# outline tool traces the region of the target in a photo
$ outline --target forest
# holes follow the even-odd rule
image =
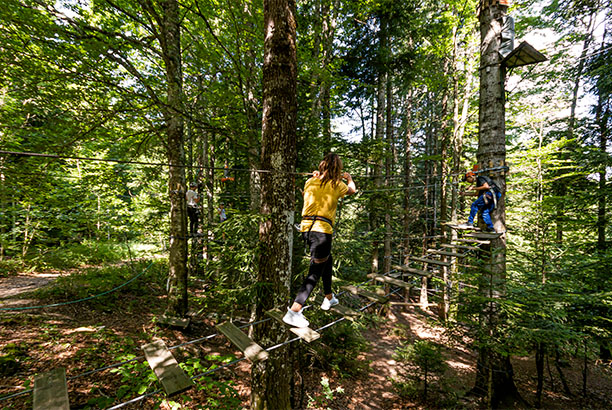
[[[612,409],[612,231],[609,200],[612,196],[612,5],[604,0],[404,0],[3,0],[0,5],[0,409],[457,409],[497,408]],[[357,192],[340,198],[334,212],[332,257],[303,309],[310,327],[288,327],[281,318],[320,258],[304,246],[308,183],[319,177],[320,162],[330,152],[338,155]],[[335,307],[324,300],[325,272],[330,272]]]

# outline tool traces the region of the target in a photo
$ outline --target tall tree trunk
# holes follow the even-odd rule
[[[598,11],[595,7],[590,15],[587,25],[587,33],[583,43],[581,54],[575,72],[574,82],[572,92],[572,98],[570,106],[570,115],[568,124],[567,137],[570,141],[574,138],[576,123],[576,110],[578,102],[578,94],[586,60],[586,55],[590,44],[593,38],[593,31],[595,28],[595,17]],[[567,181],[559,177],[555,182],[553,186],[555,195],[559,197],[556,214],[556,235],[557,243],[561,244],[563,241],[563,236],[564,226],[563,222],[565,218],[565,197],[567,193]],[[563,152],[562,157],[567,156]]]
[[[413,219],[411,199],[412,186],[412,120],[413,98],[413,91],[409,89],[404,109],[405,124],[404,127],[405,131],[404,142],[404,188],[403,203],[404,207],[403,214],[403,232],[402,230],[403,240],[404,264],[408,265],[410,261],[410,227]]]
[[[160,0],[162,24],[160,28],[161,35],[160,40],[165,68],[167,87],[167,104],[164,110],[164,116],[166,127],[169,170],[168,180],[170,199],[170,238],[169,261],[169,285],[168,312],[175,316],[182,317],[186,315],[188,308],[187,283],[187,249],[186,208],[185,195],[186,191],[184,165],[185,165],[184,138],[183,132],[184,122],[182,115],[184,101],[182,79],[182,69],[180,39],[180,23],[179,6],[176,0]]]
[[[264,0],[264,22],[265,32],[263,78],[262,161],[262,169],[271,171],[262,175],[262,203],[261,212],[268,217],[261,223],[259,229],[261,251],[257,281],[257,319],[263,319],[265,311],[286,304],[289,299],[292,260],[294,209],[295,196],[294,175],[296,160],[297,73],[295,0]],[[272,351],[268,360],[252,364],[251,376],[251,410],[271,409],[291,409],[290,392],[292,371],[287,347]],[[287,337],[284,327],[274,321],[267,321],[258,325],[254,333],[255,339],[265,347],[283,342]]]
[[[386,103],[387,71],[384,62],[386,58],[388,45],[387,26],[387,21],[382,16],[380,20],[379,43],[379,59],[380,61],[377,82],[376,107],[376,122],[375,141],[383,143],[386,127],[385,117],[386,111]],[[383,197],[379,191],[374,193],[371,198],[370,203],[372,230],[377,231],[381,225],[381,202]],[[383,187],[382,173],[384,152],[379,149],[380,145],[378,145],[374,159],[375,163],[373,171],[373,175],[375,190],[379,190]],[[379,246],[378,242],[380,235],[376,232],[371,259],[371,271],[374,273],[378,271]]]
[[[505,96],[504,91],[505,69],[502,65],[499,50],[501,38],[501,24],[507,10],[507,6],[496,4],[491,5],[483,0],[479,17],[481,34],[480,100],[479,105],[479,136],[478,159],[479,164],[504,163],[506,155],[505,138]],[[487,403],[490,408],[511,407],[524,403],[513,381],[513,371],[509,356],[493,346],[485,344],[479,348],[475,393],[487,392]],[[490,264],[486,266],[484,274],[489,276],[489,285],[481,285],[481,291],[485,297],[490,298],[491,302],[481,311],[481,323],[490,340],[495,340],[498,335],[498,327],[503,325],[504,319],[495,300],[501,299],[505,293],[506,267],[506,246],[505,235],[491,241],[491,253]],[[503,195],[493,213],[495,230],[499,232],[505,232],[505,204]],[[505,175],[492,175],[492,178],[501,190],[505,192]]]
[[[392,171],[394,162],[393,120],[392,115],[392,85],[391,76],[388,74],[386,84],[386,98],[387,102],[386,119],[386,139],[387,143],[385,145],[385,187],[389,187],[392,175]],[[392,209],[385,207],[385,212],[384,221],[385,227],[384,252],[383,273],[386,274],[391,271],[391,258],[392,254],[391,243],[392,230],[391,221],[391,213]]]

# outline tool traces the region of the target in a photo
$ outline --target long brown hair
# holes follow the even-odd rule
[[[341,180],[343,175],[342,172],[343,165],[341,159],[337,154],[333,153],[328,153],[319,164],[319,172],[324,175],[322,179],[321,186],[324,186],[329,180],[334,189]]]

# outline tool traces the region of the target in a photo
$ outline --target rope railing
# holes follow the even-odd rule
[[[144,354],[128,360],[116,363],[92,370],[67,378],[67,381],[71,381],[82,377],[87,376],[106,370],[113,369],[132,362],[141,360],[145,358]],[[168,350],[173,350],[175,349],[209,340],[220,335],[219,333],[214,333],[200,338],[185,342],[175,346],[169,347]],[[32,392],[34,389],[29,389],[6,396],[0,397],[0,402],[13,398],[15,398]],[[261,320],[248,323],[243,325],[237,326],[240,329],[249,327],[272,320],[272,318],[266,318]],[[373,279],[370,279],[355,286],[359,287],[362,286],[373,281]],[[343,291],[336,294],[339,296],[343,295],[347,291]],[[391,270],[384,275],[390,274],[396,270]],[[313,305],[308,305],[303,308],[308,309]]]

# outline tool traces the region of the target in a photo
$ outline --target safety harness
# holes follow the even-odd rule
[[[310,238],[310,233],[316,221],[319,220],[327,223],[331,226],[333,231],[333,222],[329,219],[321,216],[315,215],[311,216],[302,216],[302,219],[307,220],[311,220],[313,221],[307,232],[306,231],[307,235],[304,236],[304,243],[306,252],[307,254],[309,250],[308,246],[308,242]]]

